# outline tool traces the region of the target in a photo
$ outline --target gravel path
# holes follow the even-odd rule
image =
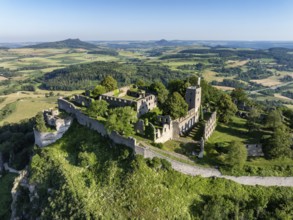
[[[193,165],[191,165],[174,160],[157,152],[152,150],[153,149],[149,149],[149,153],[150,151],[149,157],[158,157],[163,158],[167,160],[171,163],[173,169],[177,171],[188,175],[195,176],[210,177],[223,178],[231,180],[244,185],[249,185],[256,186],[254,185],[267,186],[278,186],[293,187],[293,177],[272,177],[250,176],[242,176],[238,177],[234,176],[222,175],[218,169],[213,168],[209,168]]]
[[[293,187],[293,177],[269,177],[251,176],[242,176],[238,177],[230,176],[221,176],[221,178],[229,179],[238,183],[246,185],[252,185],[271,186],[280,186]]]
[[[172,160],[172,161],[168,160],[171,162],[173,169],[174,169],[182,173],[187,174],[192,176],[196,176],[199,175],[203,177],[215,177],[228,179],[244,185],[248,185],[275,186],[280,186],[293,187],[293,177],[272,177],[250,176],[241,176],[239,177],[222,175],[219,170],[211,168],[207,168],[203,167],[195,166],[184,164],[180,162]]]

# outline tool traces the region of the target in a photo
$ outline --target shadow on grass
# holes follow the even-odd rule
[[[244,139],[245,139],[244,143],[249,143],[253,144],[255,143],[259,143],[263,135],[268,134],[270,134],[268,132],[263,130],[255,131],[248,131],[248,130],[245,124],[230,122],[228,125],[218,124],[216,130],[220,133],[226,134],[230,136],[238,137]],[[232,140],[228,140],[224,141],[219,141],[222,143],[230,143],[231,141]]]
[[[186,143],[181,143],[177,142],[179,143],[178,148],[177,147],[174,151],[177,153],[182,154],[189,157],[192,156],[193,151],[194,152],[199,153],[200,149],[198,145],[197,144],[192,142]]]

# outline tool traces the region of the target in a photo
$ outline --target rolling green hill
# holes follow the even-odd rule
[[[90,43],[84,42],[78,39],[67,39],[62,41],[50,42],[42,43],[34,45],[25,46],[25,48],[74,48],[91,49],[96,48],[96,45]]]

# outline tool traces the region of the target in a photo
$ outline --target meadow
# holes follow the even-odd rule
[[[0,113],[5,106],[14,105],[14,110],[8,115],[0,121],[0,125],[3,125],[5,123],[16,123],[24,119],[30,118],[35,116],[38,112],[44,110],[44,109],[55,108],[57,107],[57,101],[58,97],[63,96],[67,96],[79,93],[83,91],[54,91],[54,96],[49,96],[50,91],[42,90],[38,90],[35,92],[20,92],[14,93],[4,96],[5,97],[4,101],[0,103]]]

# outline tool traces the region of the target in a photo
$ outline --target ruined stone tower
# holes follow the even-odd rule
[[[196,86],[192,86],[187,88],[185,96],[185,100],[187,103],[189,107],[188,110],[194,109],[197,112],[199,110],[201,103],[201,92],[200,81],[200,77]]]

